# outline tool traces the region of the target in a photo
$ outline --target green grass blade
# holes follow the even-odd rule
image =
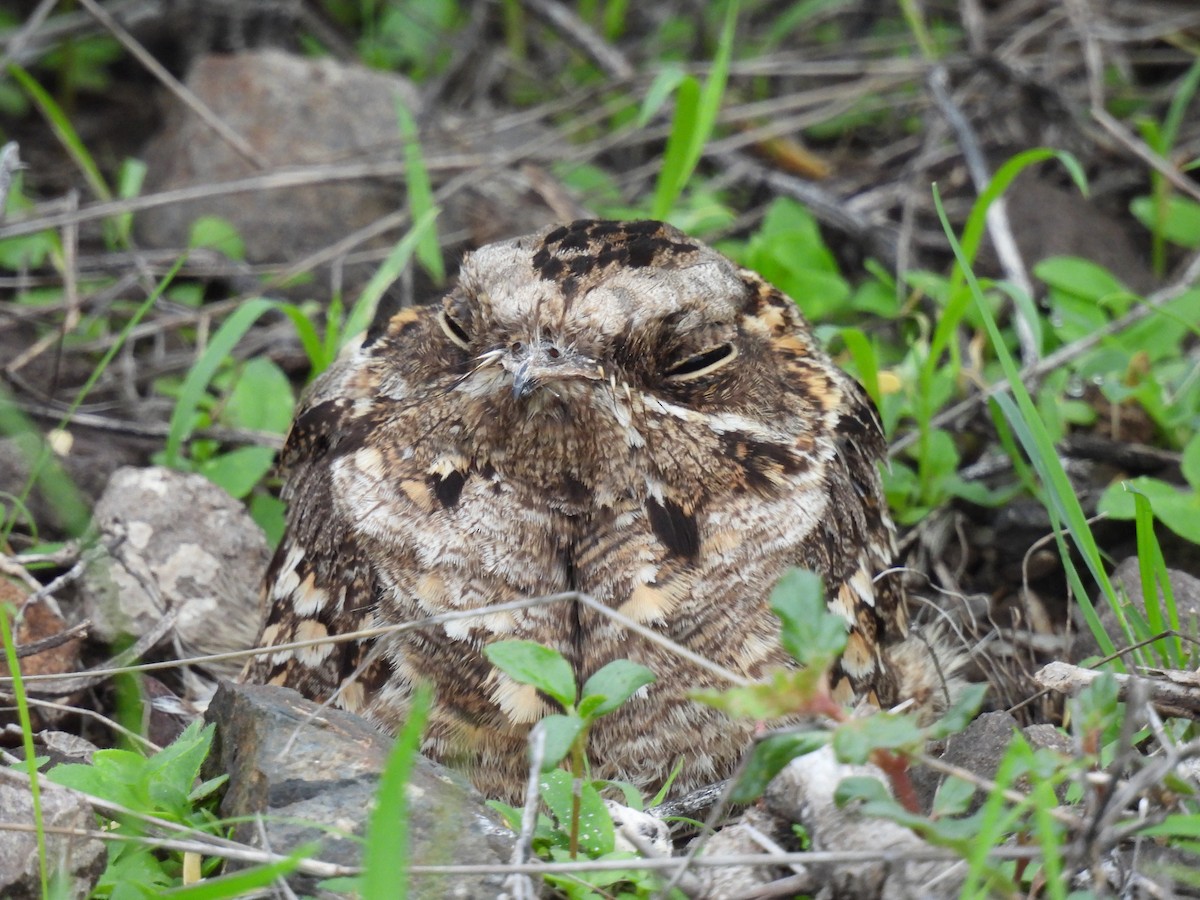
[[[675,114],[662,165],[656,184],[651,214],[653,218],[666,219],[691,176],[716,125],[728,78],[739,5],[737,0],[730,0],[727,6],[720,39],[712,67],[703,87],[693,77],[684,77],[678,84]]]
[[[302,310],[293,304],[289,303],[279,303],[277,308],[291,320],[302,347],[309,360],[314,375],[325,369],[332,360],[326,351],[325,344],[309,316]]]
[[[38,857],[40,883],[43,897],[49,895],[49,881],[44,824],[41,802],[40,787],[31,721],[12,630],[9,621],[9,606],[0,603],[0,635],[11,680],[12,690],[16,703],[25,757],[25,764],[30,783]]]
[[[681,81],[677,90],[675,111],[661,169],[657,180],[651,216],[657,219],[666,219],[690,174],[687,164],[687,158],[691,142],[691,137],[697,127],[699,99],[701,91],[698,81],[689,75]]]
[[[111,200],[113,196],[98,167],[76,132],[68,117],[54,100],[28,72],[16,63],[9,63],[8,72],[26,92],[50,125],[56,136],[79,168],[92,191],[102,200]]]
[[[1069,153],[1048,148],[1035,148],[1016,155],[1003,164],[974,203],[963,230],[960,248],[962,256],[958,258],[950,279],[946,306],[939,318],[931,344],[930,355],[927,365],[936,367],[942,353],[950,343],[957,328],[970,303],[971,292],[963,289],[966,275],[972,266],[986,232],[988,208],[1005,192],[1024,169],[1050,159],[1056,159],[1064,166],[1082,192],[1087,193],[1086,178],[1078,161]]]
[[[266,298],[253,298],[243,303],[224,321],[186,377],[171,417],[164,455],[166,465],[177,468],[182,462],[181,450],[183,442],[190,434],[194,425],[196,412],[211,380],[230,356],[237,344],[249,329],[262,315],[278,306],[277,302]]]
[[[350,338],[367,328],[373,317],[379,301],[387,289],[401,274],[427,232],[432,228],[438,212],[436,207],[426,211],[413,225],[409,232],[399,241],[364,288],[345,321],[338,343],[339,348]]]
[[[409,845],[407,787],[413,767],[418,756],[422,734],[431,704],[432,690],[426,686],[420,686],[414,694],[408,718],[397,739],[381,777],[375,808],[369,820],[364,850],[364,873],[362,881],[362,900],[405,900],[408,894]]]
[[[1102,557],[1074,489],[1062,466],[1053,443],[1028,392],[1021,381],[1018,367],[1007,346],[944,211],[940,195],[935,184],[933,192],[935,205],[944,231],[957,260],[1011,390],[1011,399],[1002,393],[996,398],[1046,489],[1047,508],[1060,516],[1093,578],[1116,611],[1118,606],[1114,589],[1105,570]],[[1112,643],[1101,628],[1095,635],[1103,648]],[[1077,596],[1086,613],[1087,592],[1083,591]],[[1066,552],[1063,560],[1069,571],[1073,568]]]
[[[434,200],[432,185],[424,161],[416,123],[410,111],[402,102],[397,101],[396,108],[398,123],[404,145],[406,172],[406,190],[407,202],[412,220],[418,223],[431,213],[436,216],[438,208]],[[436,229],[433,225],[421,231],[416,250],[417,258],[439,287],[445,282],[446,274]]]
[[[693,169],[700,159],[705,145],[713,131],[719,114],[727,84],[738,15],[738,0],[728,0],[717,50],[709,76],[705,82],[699,99],[697,124],[699,128],[693,135],[689,158],[689,167]]]
[[[1140,581],[1146,609],[1148,625],[1152,634],[1158,634],[1168,629],[1173,629],[1176,635],[1171,638],[1154,644],[1167,667],[1184,668],[1186,664],[1182,640],[1179,636],[1180,622],[1170,578],[1160,544],[1155,533],[1153,512],[1149,498],[1134,492],[1136,539]],[[1160,603],[1159,585],[1163,595]]]
[[[1200,57],[1192,62],[1193,63],[1180,81],[1179,86],[1172,98],[1161,130],[1162,145],[1156,149],[1165,156],[1169,155],[1175,144],[1186,113],[1200,85]]]

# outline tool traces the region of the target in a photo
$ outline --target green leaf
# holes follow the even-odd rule
[[[245,259],[245,244],[235,226],[227,220],[216,216],[201,216],[195,220],[190,230],[188,246],[210,248],[233,260],[240,261]]]
[[[277,498],[267,493],[257,492],[250,499],[249,505],[251,518],[263,529],[272,548],[277,547],[282,539],[286,524],[286,504]]]
[[[679,80],[676,98],[676,111],[652,201],[652,218],[666,219],[677,199],[693,173],[714,128],[726,86],[735,34],[738,9],[738,0],[729,0],[715,57],[703,87],[690,75]]]
[[[584,729],[585,722],[579,715],[552,714],[543,718],[539,724],[545,734],[544,754],[542,764],[542,772],[556,768],[566,757],[576,739]]]
[[[249,328],[266,312],[277,307],[276,302],[265,298],[254,298],[244,302],[225,320],[210,340],[204,352],[189,371],[180,390],[178,400],[172,414],[164,454],[165,465],[179,467],[182,460],[182,444],[194,427],[196,412],[200,406],[209,384]]]
[[[1098,510],[1118,519],[1134,519],[1136,514],[1135,493],[1143,495],[1150,503],[1156,517],[1174,532],[1194,543],[1200,543],[1200,491],[1186,491],[1166,482],[1146,476],[1140,476],[1131,480],[1108,486],[1097,504]]]
[[[9,62],[8,73],[25,91],[46,119],[58,139],[80,170],[93,193],[101,200],[111,200],[113,195],[92,156],[87,150],[67,115],[54,100],[27,71],[15,63]]]
[[[240,499],[246,497],[262,480],[271,470],[274,464],[275,451],[268,447],[248,446],[238,448],[203,461],[197,467],[198,472],[223,489],[233,497]]]
[[[210,724],[202,728],[199,722],[192,722],[174,742],[144,762],[144,778],[147,784],[148,793],[156,809],[180,821],[185,821],[192,808],[192,804],[189,798],[203,763],[209,752],[215,731],[215,725]]]
[[[834,798],[837,805],[842,808],[850,802],[885,803],[893,803],[894,799],[887,789],[877,778],[869,776],[851,776],[841,780],[834,792]]]
[[[926,740],[937,740],[962,731],[973,721],[982,704],[989,685],[984,684],[970,684],[963,689],[951,707],[945,712],[941,718],[927,729]]]
[[[691,699],[720,710],[732,717],[767,720],[810,710],[816,697],[821,694],[826,676],[825,668],[810,665],[799,669],[777,669],[770,672],[758,683],[721,690],[709,689],[693,691],[688,695]]]
[[[240,374],[221,411],[220,420],[232,427],[266,431],[286,435],[292,421],[294,410],[294,397],[290,381],[277,364],[265,357],[255,357],[242,365]]]
[[[685,70],[676,64],[669,64],[656,73],[643,99],[636,122],[636,127],[640,129],[646,126],[653,117],[687,76]]]
[[[844,649],[848,637],[847,624],[841,617],[829,612],[825,605],[823,587],[819,576],[807,570],[793,569],[786,572],[772,592],[770,602],[772,611],[780,618],[782,625],[780,639],[785,649],[800,663],[823,669]]]
[[[833,736],[833,747],[840,761],[853,764],[861,764],[866,762],[871,752],[878,749],[892,749],[914,747],[924,744],[924,733],[912,716],[881,712],[873,715],[852,719],[838,726]]]
[[[556,700],[566,709],[573,707],[576,699],[576,682],[570,665],[558,651],[529,640],[509,640],[490,644],[484,648],[484,654],[490,662],[518,683],[529,684]]]
[[[859,380],[877,407],[883,403],[879,383],[879,362],[875,350],[870,341],[862,331],[856,328],[843,328],[840,334],[851,356]]]
[[[653,218],[660,219],[666,218],[690,175],[690,170],[687,165],[692,136],[697,130],[700,85],[694,77],[686,76],[680,80],[676,96],[675,112],[656,187],[651,214]]]
[[[934,817],[944,817],[960,815],[966,811],[975,793],[975,786],[970,782],[956,776],[949,776],[939,787],[935,796],[932,813]]]
[[[405,175],[407,201],[412,220],[417,223],[427,216],[435,218],[439,210],[435,202],[432,186],[424,160],[415,118],[403,102],[397,99],[396,111],[399,128],[404,145],[406,171]],[[433,280],[436,286],[442,285],[447,277],[435,225],[421,230],[416,247],[416,256]]]
[[[1183,476],[1190,486],[1200,491],[1200,432],[1191,438],[1185,446],[1182,453],[1181,468]]]
[[[585,778],[580,785],[580,811],[579,846],[588,856],[595,857],[612,851],[616,840],[610,814],[594,785]],[[573,776],[565,770],[555,769],[543,773],[540,784],[542,797],[562,832],[569,831],[573,808]]]
[[[1100,303],[1115,295],[1129,294],[1127,290],[1109,270],[1089,260],[1076,257],[1055,256],[1039,261],[1033,268],[1033,274],[1049,286],[1070,295],[1096,303]]]
[[[1160,208],[1153,197],[1146,196],[1135,198],[1131,204],[1131,212],[1136,219],[1149,230],[1180,246],[1190,249],[1200,248],[1200,205],[1193,200],[1173,193]]]
[[[140,160],[130,158],[125,160],[118,171],[117,194],[120,199],[130,199],[136,197],[141,191],[148,169],[147,165]],[[126,247],[130,245],[133,217],[131,212],[117,214],[112,220],[115,242],[118,246]]]
[[[772,779],[793,759],[811,752],[828,743],[830,733],[822,731],[807,732],[809,733],[773,735],[766,737],[754,747],[751,757],[730,796],[730,802],[737,804],[751,804],[761,796]]]
[[[594,718],[605,715],[615,710],[639,689],[655,680],[655,675],[649,668],[629,660],[620,659],[612,661],[593,674],[583,685],[582,698],[603,697],[603,703],[591,709],[590,716]]]
[[[297,869],[300,863],[317,855],[321,848],[318,842],[299,845],[284,859],[262,864],[221,876],[204,879],[194,884],[162,892],[157,895],[182,900],[224,900],[242,896],[268,886]]]
[[[433,230],[439,211],[436,207],[428,210],[414,221],[412,227],[394,247],[363,289],[342,326],[341,332],[337,337],[337,349],[344,345],[348,340],[367,328],[373,318],[379,302],[387,289],[404,271],[414,253],[426,239],[425,235]]]

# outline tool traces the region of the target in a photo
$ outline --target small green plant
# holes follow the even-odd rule
[[[223,877],[205,877],[204,882],[189,888],[184,881],[184,853],[160,849],[153,838],[147,836],[147,816],[205,834],[218,834],[225,828],[214,814],[219,790],[229,776],[223,775],[200,782],[200,770],[211,748],[215,727],[194,722],[169,746],[149,757],[129,750],[111,749],[96,751],[91,764],[63,764],[52,767],[45,775],[50,781],[82,792],[107,804],[103,813],[97,813],[109,835],[107,864],[91,896],[111,900],[143,900],[170,890],[173,897],[202,896],[211,900],[241,896],[291,872],[314,848],[308,844],[282,860],[254,867]],[[200,875],[214,876],[222,862],[218,857],[200,860]]]
[[[873,762],[890,775],[895,792],[909,809],[917,807],[903,760],[894,751],[916,752],[929,741],[965,727],[982,702],[985,686],[971,685],[937,724],[923,728],[912,715],[882,711],[868,717],[852,718],[833,697],[828,673],[845,648],[848,634],[845,620],[827,609],[819,575],[798,568],[785,574],[771,594],[771,607],[781,621],[780,642],[800,667],[776,670],[759,682],[748,686],[695,692],[693,698],[735,717],[771,721],[793,716],[820,717],[837,724],[832,729],[820,727],[798,732],[790,731],[768,736],[757,744],[730,798],[737,803],[750,803],[759,797],[772,778],[792,759],[830,742],[841,761],[850,763]]]
[[[557,650],[526,640],[495,642],[484,649],[489,661],[514,681],[533,687],[557,702],[565,712],[544,717],[538,725],[545,737],[541,771],[541,796],[554,819],[541,815],[534,837],[534,849],[553,860],[574,859],[582,852],[593,859],[629,859],[634,855],[615,850],[615,832],[598,783],[587,778],[587,735],[595,720],[616,710],[638,690],[654,681],[654,675],[648,668],[628,660],[614,660],[593,673],[579,689],[570,664]],[[630,869],[546,878],[571,898],[596,898],[594,890],[624,883],[642,886],[646,891],[636,896],[649,896],[656,882],[650,873]],[[514,829],[520,829],[521,811],[496,802],[493,806],[507,818]],[[557,768],[565,760],[569,763],[570,772]],[[624,791],[628,800],[632,789]]]
[[[150,758],[126,749],[97,750],[90,765],[66,764],[51,767],[46,776],[52,781],[117,805],[133,813],[153,816],[211,833],[216,820],[209,807],[227,775],[197,784],[200,768],[210,748],[215,726],[202,727],[195,722],[171,745]],[[134,839],[110,842],[107,868],[98,883],[94,896],[123,900],[138,900],[151,893],[180,883],[183,864],[181,853],[162,853],[135,839],[144,835],[143,823],[135,816],[116,815],[105,824],[115,834]],[[210,874],[220,862],[210,858],[201,868]]]
[[[1166,269],[1166,243],[1193,249],[1200,246],[1200,204],[1174,193],[1171,182],[1160,172],[1152,168],[1149,172],[1151,195],[1135,198],[1131,204],[1131,212],[1152,234],[1152,265],[1156,274],[1162,276]],[[1142,117],[1137,124],[1146,143],[1164,158],[1171,158],[1188,110],[1200,85],[1200,59],[1196,59],[1180,81],[1161,123],[1150,117]]]

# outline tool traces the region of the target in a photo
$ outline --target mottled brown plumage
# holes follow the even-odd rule
[[[707,247],[660,223],[584,221],[483,248],[465,258],[458,285],[437,304],[403,310],[316,383],[294,425],[284,452],[289,529],[266,577],[267,619],[261,641],[273,645],[565,591],[582,591],[729,669],[753,678],[790,661],[779,645],[768,593],[788,566],[805,566],[824,576],[832,608],[850,623],[849,644],[837,674],[847,695],[869,695],[888,706],[907,690],[890,653],[907,635],[905,604],[895,574],[881,574],[893,561],[893,534],[876,469],[885,449],[877,417],[865,393],[823,353],[791,299]],[[611,659],[630,658],[653,668],[659,680],[593,728],[590,751],[595,773],[656,789],[682,755],[678,792],[727,776],[748,744],[753,727],[692,703],[686,693],[720,681],[578,603],[558,603],[389,635],[373,643],[346,643],[267,653],[248,665],[246,679],[287,685],[318,699],[342,687],[338,702],[393,729],[402,724],[413,683],[430,680],[438,692],[424,747],[429,756],[463,767],[485,793],[511,798],[525,780],[527,731],[552,704],[489,667],[480,648],[493,640],[525,637],[558,648],[574,665],[580,682]]]

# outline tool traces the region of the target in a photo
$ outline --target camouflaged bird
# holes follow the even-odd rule
[[[836,675],[842,697],[867,696],[884,707],[910,695],[923,703],[935,689],[930,655],[907,636],[906,607],[892,563],[895,543],[877,468],[885,449],[878,419],[864,391],[823,353],[792,299],[704,245],[659,222],[582,221],[477,250],[465,258],[457,286],[433,306],[404,309],[315,383],[284,447],[288,530],[266,576],[265,647],[562,592],[582,592],[718,664],[752,679],[792,662],[780,646],[768,594],[785,569],[801,565],[823,575],[831,608],[847,620],[850,639]],[[527,733],[553,702],[492,668],[480,651],[492,641],[523,637],[554,647],[570,661],[581,681],[614,658],[629,658],[652,668],[658,679],[591,730],[589,753],[595,777],[624,779],[651,793],[683,757],[675,794],[727,777],[751,741],[754,727],[687,700],[688,691],[724,682],[578,602],[559,602],[414,629],[359,643],[322,644],[264,654],[248,665],[244,679],[290,686],[317,700],[329,697],[395,731],[403,722],[415,683],[432,682],[437,696],[423,745],[427,755],[463,769],[487,795],[514,798],[527,778]]]

